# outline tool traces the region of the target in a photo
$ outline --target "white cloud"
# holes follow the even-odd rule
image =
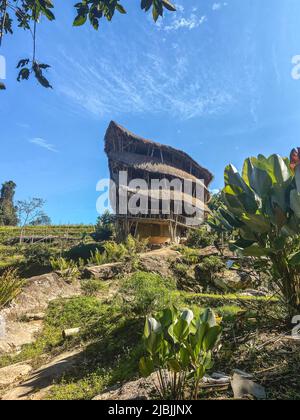
[[[205,15],[201,16],[197,16],[197,15],[193,13],[187,18],[182,17],[173,19],[173,21],[168,25],[161,27],[166,31],[175,31],[179,29],[184,28],[191,30],[196,28],[198,27],[207,21],[207,17]]]
[[[222,7],[226,7],[228,5],[225,1],[224,3],[214,3],[212,7],[213,12],[214,11],[217,11],[221,9]]]
[[[55,82],[57,93],[66,97],[75,109],[82,109],[98,118],[104,117],[109,118],[123,114],[131,115],[156,114],[168,115],[183,120],[201,116],[221,113],[228,110],[234,101],[231,88],[223,85],[218,76],[213,70],[209,68],[209,76],[203,67],[196,68],[191,78],[190,68],[195,66],[189,62],[189,58],[182,54],[181,47],[174,51],[174,58],[168,59],[165,54],[153,53],[142,53],[129,47],[129,51],[124,51],[120,57],[119,50],[115,51],[111,50],[109,58],[101,57],[89,60],[83,56],[80,63],[64,53],[64,62],[66,67],[59,72],[64,76]]]
[[[55,147],[54,145],[47,143],[44,139],[40,138],[32,138],[34,139],[30,139],[29,142],[37,146],[45,149],[52,152],[57,153],[58,151]]]

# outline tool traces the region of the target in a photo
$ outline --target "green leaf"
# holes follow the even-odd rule
[[[152,317],[148,317],[145,322],[144,332],[144,336],[147,338],[149,337],[152,332],[153,334],[153,332],[157,334],[161,332],[161,324],[153,318]]]
[[[18,75],[17,80],[19,83],[22,80],[28,80],[30,75],[30,70],[27,68],[22,68]]]
[[[174,358],[168,361],[168,365],[171,371],[176,372],[174,373],[179,373],[181,371],[181,367],[178,361]]]
[[[154,371],[154,364],[152,359],[144,357],[140,358],[139,367],[140,372],[143,377],[147,377],[151,375]]]
[[[48,20],[52,21],[55,20],[55,16],[54,15],[51,11],[52,10],[47,9],[43,9],[44,16],[45,15],[48,19]]]
[[[286,162],[281,156],[274,154],[268,158],[268,161],[273,170],[273,173],[277,183],[281,185],[282,185],[291,179],[292,176],[291,171],[289,167],[286,163]]]
[[[163,5],[167,10],[175,12],[176,10],[176,9],[175,5],[174,5],[167,0],[162,0]]]
[[[205,335],[203,341],[203,349],[204,351],[208,351],[213,349],[216,343],[220,337],[222,330],[222,328],[221,327],[217,325],[209,329]]]
[[[141,7],[142,11],[144,8],[146,12],[150,9],[153,3],[153,0],[142,0],[141,3]]]
[[[87,15],[78,15],[75,19],[73,23],[73,26],[80,26],[84,25],[87,20]]]
[[[289,264],[294,267],[300,265],[300,252],[296,252],[296,253],[291,255],[289,258]]]
[[[210,327],[216,326],[217,324],[216,318],[215,314],[212,309],[208,308],[207,307],[201,316],[200,316],[199,320],[198,325],[201,323],[207,323],[209,326]]]
[[[267,233],[271,230],[271,225],[268,219],[262,214],[257,213],[259,214],[245,214],[241,216],[241,219],[244,224],[254,232],[256,232],[260,234]]]
[[[263,248],[258,245],[253,245],[249,247],[242,250],[242,254],[245,256],[259,257],[270,256],[275,251],[269,248]]]
[[[125,14],[127,13],[125,9],[121,4],[117,4],[116,7],[116,9],[120,12],[118,13]]]
[[[158,9],[154,6],[153,5],[152,11],[152,15],[155,22],[157,22],[157,21],[159,17],[159,13]]]

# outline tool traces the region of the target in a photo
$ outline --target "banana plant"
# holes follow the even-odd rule
[[[232,232],[237,232],[237,240],[230,243],[231,249],[245,256],[268,259],[272,265],[273,277],[288,310],[289,315],[299,314],[300,308],[300,253],[295,244],[300,233],[300,166],[297,167],[295,173],[290,169],[289,160],[275,154],[267,158],[262,155],[246,159],[241,175],[233,165],[226,166],[224,177],[225,185],[222,193],[225,206],[216,212],[210,223],[213,228],[222,229]]]
[[[173,307],[165,309],[159,316],[158,319],[150,318],[146,319],[143,338],[147,355],[140,360],[140,371],[143,377],[147,377],[154,372],[157,372],[159,386],[158,387],[159,394],[162,399],[184,399],[185,394],[190,388],[191,398],[197,399],[199,392],[199,384],[205,373],[209,369],[213,366],[212,357],[212,352],[221,335],[222,328],[218,323],[215,315],[212,310],[206,309],[202,315],[195,317],[194,313],[188,309],[181,311]],[[186,386],[189,382],[191,386]]]

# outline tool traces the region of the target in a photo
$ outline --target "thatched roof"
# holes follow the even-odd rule
[[[140,169],[147,172],[156,173],[160,173],[166,175],[168,175],[185,180],[183,179],[189,179],[197,182],[197,178],[193,175],[172,166],[165,164],[161,163],[158,159],[147,156],[125,152],[120,153],[118,152],[109,152],[108,157],[114,161],[125,165],[130,166],[136,169]]]
[[[214,177],[211,172],[201,166],[186,153],[166,145],[144,139],[136,135],[125,128],[111,121],[107,130],[105,137],[105,150],[108,156],[111,160],[135,167],[149,172],[161,173],[185,179],[204,179],[206,186],[208,186]],[[159,156],[152,156],[151,150],[155,149]]]

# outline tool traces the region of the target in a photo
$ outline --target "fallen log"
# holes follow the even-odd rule
[[[80,333],[80,328],[74,328],[70,329],[67,329],[63,330],[62,335],[63,339],[64,339],[76,336],[77,335]]]

